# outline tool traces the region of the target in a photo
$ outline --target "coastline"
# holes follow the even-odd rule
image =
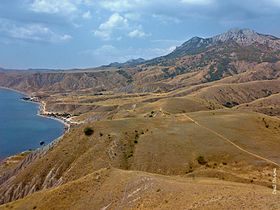
[[[31,103],[34,103],[39,105],[39,109],[37,113],[38,116],[47,118],[55,120],[61,122],[67,129],[68,130],[70,129],[72,122],[73,124],[75,123],[70,121],[72,120],[69,120],[69,121],[65,119],[60,117],[50,116],[48,115],[53,113],[51,113],[46,111],[46,103],[43,101],[37,100],[39,101],[29,100],[23,100],[23,101]],[[0,86],[0,89],[4,89],[16,92],[21,94],[27,97],[32,98],[30,94],[25,92],[21,91],[6,87]]]
[[[43,101],[38,100],[38,101],[19,99],[22,100],[28,103],[34,103],[38,105],[39,105],[37,113],[38,116],[42,117],[47,118],[58,121],[64,125],[64,130],[61,136],[58,137],[52,140],[49,144],[51,144],[58,139],[62,139],[66,133],[67,133],[70,131],[71,125],[76,124],[73,122],[72,124],[71,120],[67,121],[66,119],[60,117],[50,116],[48,115],[52,113],[46,111],[46,103]],[[19,93],[23,95],[24,96],[29,97],[31,98],[30,94],[17,90],[10,88],[0,86],[0,89],[3,89]],[[15,154],[7,157],[1,158],[0,159],[0,164],[4,163],[12,157],[16,156],[20,155],[19,154],[31,152],[27,150],[28,151],[23,151],[18,154]],[[33,151],[35,151],[45,147],[49,145],[46,145],[42,147],[39,147]]]
[[[37,101],[32,101],[30,100],[29,102],[35,103],[39,104],[39,109],[37,114],[38,116],[47,118],[55,120],[61,122],[65,127],[65,131],[63,135],[70,130],[72,122],[71,121],[70,119],[68,122],[66,118],[52,116],[48,116],[53,113],[51,113],[46,111],[46,103],[44,101],[40,101],[36,102]]]
[[[29,96],[29,94],[25,92],[10,88],[2,86],[0,86],[0,89],[4,89],[8,90],[22,94],[26,96]]]

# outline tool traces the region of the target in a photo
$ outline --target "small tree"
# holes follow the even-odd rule
[[[87,136],[91,136],[94,132],[94,130],[90,127],[86,127],[84,130],[84,134]]]
[[[204,158],[203,156],[199,156],[197,159],[198,163],[201,165],[205,165],[207,162]]]

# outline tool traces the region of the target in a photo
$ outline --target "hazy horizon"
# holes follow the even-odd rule
[[[249,28],[261,33],[280,36],[280,30],[277,22],[280,17],[280,1],[276,0],[245,1],[197,0],[154,1],[124,0],[100,0],[96,1],[86,0],[64,0],[60,1],[48,0],[34,0],[16,1],[2,0],[0,6],[0,44],[1,48],[0,55],[0,67],[11,69],[67,69],[96,67],[114,62],[124,62],[131,59],[141,58],[148,59],[170,53],[173,49],[194,36],[209,37],[222,33],[232,28]]]

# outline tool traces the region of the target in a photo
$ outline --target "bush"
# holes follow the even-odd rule
[[[204,158],[203,156],[199,156],[197,159],[198,163],[201,165],[205,165],[207,162]]]
[[[92,128],[88,127],[87,126],[84,130],[84,134],[87,136],[91,136],[94,132],[94,130]]]

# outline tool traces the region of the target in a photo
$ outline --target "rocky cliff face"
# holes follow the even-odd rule
[[[60,185],[63,181],[55,178],[55,177],[58,172],[59,168],[54,167],[53,169],[49,171],[47,175],[43,177],[43,176],[40,177],[35,175],[31,177],[30,181],[26,182],[22,181],[17,181],[15,177],[27,168],[31,164],[37,160],[44,158],[47,152],[52,149],[57,144],[60,138],[48,145],[42,148],[38,149],[30,154],[24,159],[21,161],[17,167],[11,170],[7,171],[0,177],[0,181],[1,191],[2,194],[0,198],[0,204],[7,203],[11,201],[19,199],[31,194],[41,189],[45,189],[51,187]],[[15,181],[18,184],[14,184]]]
[[[270,35],[266,35],[260,34],[250,29],[233,29],[223,34],[215,36],[216,37],[211,38],[212,42],[212,43],[216,44],[222,42],[234,41],[235,42],[242,46],[247,46],[255,44],[259,44],[264,45],[269,47],[273,50],[280,50],[280,39]]]
[[[84,90],[88,89],[91,91],[96,92],[104,90],[111,90],[115,88],[121,87],[126,85],[127,80],[124,76],[117,72],[112,71],[94,72],[34,72],[36,73],[28,72],[11,72],[5,71],[7,72],[0,72],[0,86],[12,88],[29,92],[36,92],[40,91],[49,92],[70,92],[80,90]]]

